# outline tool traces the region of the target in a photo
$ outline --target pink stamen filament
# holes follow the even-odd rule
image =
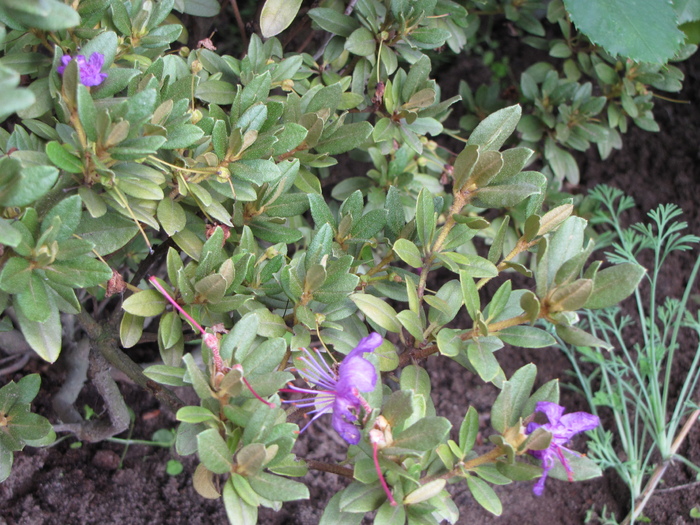
[[[272,408],[275,408],[275,404],[271,402],[264,400],[252,387],[248,381],[243,375],[241,375],[241,380],[249,390],[255,398]],[[241,364],[236,364],[231,368],[234,369],[240,370],[242,374],[243,374],[243,370]]]
[[[224,373],[226,368],[220,355],[219,342],[215,334],[207,333],[202,326],[197,323],[168,293],[160,284],[157,280],[155,276],[151,276],[149,280],[154,287],[175,307],[177,311],[185,317],[203,336],[203,340],[207,346],[212,352],[216,372]],[[274,403],[264,400],[252,387],[246,378],[242,376],[241,380],[251,392],[255,398],[271,407],[275,407]],[[232,368],[238,368],[242,371],[241,365],[236,365]]]
[[[555,446],[556,452],[567,474],[568,482],[573,482],[574,481],[572,472],[567,460],[566,459],[560,446]]]
[[[371,406],[369,404],[361,395],[358,389],[353,387],[352,389],[352,393],[359,401],[366,414],[370,414],[372,410]]]
[[[397,506],[397,503],[393,497],[393,495],[386,482],[383,475],[381,468],[379,464],[378,451],[378,443],[372,443],[374,465],[381,484],[384,491],[389,501],[391,506]]]
[[[184,316],[203,336],[207,335],[203,327],[200,325],[178,304],[158,282],[155,276],[151,276],[149,280],[154,287],[176,308],[178,312]]]
[[[212,351],[214,362],[216,372],[224,373],[225,367],[220,354],[218,339],[214,334],[207,333],[202,326],[197,323],[169,294],[160,284],[157,280],[155,276],[151,276],[149,280],[154,287],[166,298],[179,313],[185,317],[187,321],[201,333],[204,341],[208,348]]]

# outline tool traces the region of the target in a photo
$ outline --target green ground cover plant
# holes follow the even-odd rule
[[[534,390],[537,369],[530,363],[507,378],[499,363],[514,347],[545,348],[560,340],[576,346],[606,347],[606,341],[581,327],[579,314],[611,307],[634,292],[646,272],[634,259],[588,262],[594,246],[573,196],[560,192],[563,181],[578,183],[578,169],[570,151],[597,145],[603,157],[617,146],[630,123],[654,132],[653,90],[679,91],[683,74],[668,61],[685,59],[695,51],[691,33],[700,15],[688,1],[636,9],[621,1],[626,17],[611,42],[608,27],[595,24],[596,9],[608,20],[623,20],[606,2],[397,0],[326,1],[310,7],[299,1],[266,0],[255,19],[255,33],[247,34],[235,0],[242,47],[233,54],[218,53],[209,38],[187,45],[188,18],[217,16],[220,4],[210,0],[75,0],[11,0],[0,5],[0,248],[0,344],[68,365],[65,384],[53,401],[55,424],[28,409],[40,386],[35,374],[0,389],[0,480],[9,477],[15,451],[50,444],[58,432],[89,442],[111,439],[129,428],[130,413],[108,368],[114,366],[177,413],[176,452],[198,456],[193,485],[203,498],[222,499],[231,524],[256,523],[260,505],[278,510],[284,502],[309,497],[306,485],[293,479],[317,468],[352,479],[328,504],[321,523],[358,523],[371,511],[376,523],[456,523],[460,514],[445,487],[463,482],[478,503],[497,516],[503,508],[491,485],[528,481],[540,495],[548,478],[577,481],[601,475],[595,462],[566,447],[573,435],[598,427],[598,416],[560,407],[556,379]],[[431,378],[422,364],[430,356],[453,360],[501,391],[490,412],[492,432],[487,450],[475,449],[480,414],[467,405],[459,429],[437,413],[431,399]],[[491,62],[493,17],[506,17],[526,43],[550,56],[522,73],[514,101],[500,100],[498,84],[508,64]],[[473,53],[492,66],[494,85],[443,98],[432,68],[448,54]],[[316,418],[326,418],[347,444],[347,461],[332,465],[295,456],[294,444]],[[73,405],[87,380],[104,400],[106,414],[86,420]],[[143,369],[124,351],[138,345],[157,345],[160,361]],[[200,402],[186,405],[171,387],[190,387]],[[451,129],[447,128],[451,111],[461,102],[469,112]],[[481,290],[494,279],[501,284],[490,298]],[[464,310],[472,323],[461,327],[454,320]],[[527,286],[513,284],[514,271],[527,277]],[[349,165],[353,176],[337,175]]]

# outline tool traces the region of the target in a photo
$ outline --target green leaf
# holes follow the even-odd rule
[[[228,105],[232,104],[236,96],[236,90],[233,85],[228,82],[221,80],[215,80],[209,79],[199,84],[195,90],[195,96],[201,100],[212,104],[223,105]]]
[[[460,427],[459,434],[459,447],[465,455],[467,453],[473,448],[477,438],[479,430],[479,417],[478,413],[474,407],[470,406]]]
[[[576,26],[583,33],[595,44],[602,46],[610,55],[618,55],[640,62],[665,63],[672,58],[679,49],[684,40],[684,35],[677,27],[676,14],[670,2],[659,2],[655,0],[618,0],[611,2],[604,0],[592,0],[585,2],[570,0],[563,0],[569,15]]]
[[[188,384],[184,382],[183,377],[185,372],[184,368],[161,365],[154,365],[144,369],[144,375],[158,383],[171,386],[185,386]]]
[[[120,325],[120,338],[123,348],[130,348],[137,344],[139,341],[143,332],[144,318],[124,312]]]
[[[308,489],[304,484],[285,478],[262,472],[257,475],[248,479],[251,486],[256,493],[271,501],[291,501],[303,499],[307,499],[310,497]]]
[[[493,354],[493,345],[485,343],[481,338],[473,341],[469,341],[466,348],[469,361],[484,382],[489,382],[494,381],[502,372],[499,364]]]
[[[339,493],[340,495],[339,510],[343,512],[354,513],[364,513],[372,511],[379,507],[382,502],[387,498],[379,482],[368,485],[356,482],[352,482],[349,486]]]
[[[363,56],[369,56],[374,54],[376,47],[376,41],[373,34],[369,30],[364,27],[361,27],[353,31],[346,41],[345,48],[350,52],[356,55]]]
[[[473,476],[469,476],[466,480],[469,489],[472,495],[477,502],[488,511],[497,516],[500,516],[503,510],[501,502],[494,490],[484,481],[477,477]]]
[[[403,525],[406,521],[406,512],[405,507],[401,504],[394,506],[387,500],[378,509],[374,519],[374,523],[390,525]]]
[[[359,525],[363,519],[363,514],[357,513],[344,512],[339,509],[340,501],[343,495],[344,491],[339,491],[331,498],[325,507],[319,525]]]
[[[216,0],[178,0],[175,5],[175,8],[184,13],[200,17],[213,17],[219,14],[220,10],[220,3]],[[180,5],[184,6],[182,8],[178,7]]]
[[[414,505],[430,499],[431,498],[439,494],[444,488],[447,482],[445,479],[435,479],[418,487],[418,488],[410,493],[404,498],[403,503],[405,505]]]
[[[260,29],[263,37],[269,38],[278,34],[285,30],[292,22],[296,16],[300,7],[302,0],[266,0],[260,15]]]
[[[19,388],[19,396],[16,402],[23,403],[31,403],[39,392],[41,381],[41,375],[34,373],[23,377],[17,384]]]
[[[12,421],[9,427],[12,433],[18,436],[21,441],[36,441],[43,438],[52,432],[53,428],[49,421],[45,418],[37,414],[20,409],[20,406],[16,405],[8,414],[8,418]]]
[[[199,433],[197,436],[198,454],[201,462],[209,470],[217,474],[224,474],[230,472],[233,466],[232,456],[225,442],[217,429],[211,428]]]
[[[398,239],[395,243],[393,247],[394,252],[406,263],[413,268],[421,268],[423,264],[422,258],[420,252],[414,243],[406,239]]]
[[[600,347],[609,350],[613,349],[613,346],[585,331],[575,326],[557,325],[556,328],[557,335],[565,342],[572,345],[581,347],[586,346]]]
[[[597,272],[593,284],[593,291],[588,298],[584,306],[585,308],[594,309],[606,308],[615,305],[632,294],[647,271],[642,266],[632,263],[623,263]]]
[[[241,160],[231,164],[230,167],[232,174],[236,177],[255,184],[260,185],[266,182],[272,182],[277,180],[282,176],[279,168],[272,160],[256,159],[251,160]]]
[[[440,417],[426,417],[418,421],[403,431],[394,436],[394,441],[391,446],[384,449],[384,453],[388,455],[398,455],[403,453],[420,452],[427,451],[436,447],[445,440],[450,430],[452,425],[446,418]]]
[[[513,132],[518,124],[522,111],[520,105],[514,105],[494,112],[480,123],[470,136],[467,145],[479,145],[482,151],[487,150],[498,150]]]
[[[219,421],[216,415],[205,407],[197,406],[186,406],[179,409],[176,414],[176,420],[193,424],[209,421]]]
[[[186,224],[186,215],[182,206],[177,202],[168,197],[161,200],[158,205],[156,213],[158,220],[165,231],[170,236],[171,236],[185,228]]]
[[[325,31],[345,37],[349,37],[355,29],[359,28],[359,23],[352,17],[330,8],[318,7],[320,8],[314,8],[308,11],[308,16]]]
[[[225,508],[229,523],[239,525],[256,525],[258,522],[258,507],[252,506],[247,503],[237,494],[231,479],[229,478],[224,485],[223,494],[223,499]]]
[[[602,476],[602,470],[595,462],[588,458],[575,452],[570,451],[565,448],[561,451],[569,467],[572,475],[573,481],[582,481]],[[556,461],[553,468],[548,473],[550,477],[564,481],[569,481],[569,474],[560,461]]]
[[[416,204],[416,214],[415,218],[418,237],[424,248],[425,252],[431,247],[436,225],[435,211],[433,197],[431,192],[424,188],[419,193]]]
[[[535,195],[541,192],[539,187],[528,182],[515,182],[511,184],[495,185],[480,189],[477,194],[473,202],[477,206],[487,208],[511,207],[515,206],[531,195]]]
[[[363,215],[357,220],[354,221],[350,232],[352,237],[363,240],[370,240],[376,236],[384,227],[386,223],[387,213],[386,209],[374,209],[376,210],[371,210]]]
[[[87,256],[82,256],[77,258],[61,262],[57,261],[45,269],[46,277],[52,281],[73,288],[85,288],[98,285],[107,282],[112,276],[112,271],[110,267],[103,262]]]
[[[85,85],[79,84],[77,87],[77,104],[78,116],[88,139],[93,142],[97,140],[97,134],[95,126],[96,116],[96,108],[89,91]]]
[[[80,24],[80,15],[71,7],[57,0],[26,1],[18,0],[5,0],[0,7],[0,14],[4,20],[7,16],[16,24],[30,28],[35,28],[47,31],[57,31],[74,27]]]
[[[0,217],[0,236],[3,240],[3,243],[7,246],[13,247],[17,247],[21,243],[22,239],[22,235],[13,227],[11,222]]]
[[[185,124],[173,127],[168,130],[167,141],[162,146],[163,149],[178,149],[190,147],[204,135],[204,131],[198,126],[191,124]]]
[[[80,159],[68,152],[62,145],[55,141],[52,141],[46,144],[45,151],[51,162],[59,168],[70,173],[78,174],[83,173],[83,166]]]
[[[122,307],[126,312],[142,317],[149,317],[159,315],[165,310],[166,300],[158,290],[147,289],[134,294],[129,297],[123,302]]]
[[[51,363],[55,362],[60,353],[62,334],[60,316],[57,308],[52,306],[49,310],[49,315],[47,319],[42,322],[36,322],[29,319],[25,314],[19,304],[15,304],[15,310],[20,328],[27,342],[36,353],[45,360]]]
[[[589,279],[579,279],[568,284],[555,287],[551,292],[547,299],[549,311],[553,313],[565,311],[575,311],[583,307],[591,295],[593,288],[593,281]]]
[[[539,328],[528,326],[516,326],[507,328],[493,334],[498,337],[504,342],[511,345],[524,348],[541,348],[554,345],[556,341],[552,335],[545,331]]]
[[[466,182],[471,176],[471,174],[479,158],[480,152],[480,146],[474,144],[465,147],[455,160],[453,166],[454,187],[459,189],[463,187]]]
[[[392,332],[399,333],[401,330],[401,325],[397,318],[397,314],[393,307],[377,297],[371,295],[359,293],[349,295],[349,297],[365,315],[367,319],[372,321],[382,328]]]
[[[372,125],[366,121],[341,125],[335,133],[321,141],[315,146],[316,152],[332,155],[336,155],[347,152],[362,145],[372,133]]]
[[[8,293],[19,293],[25,290],[29,285],[29,281],[33,270],[30,266],[30,262],[26,259],[18,257],[11,257],[4,265],[0,274],[0,289]]]
[[[138,234],[138,228],[134,222],[121,216],[115,212],[108,212],[97,219],[84,212],[82,218],[75,233],[83,239],[93,243],[96,251],[99,255],[104,256],[114,252],[124,246]]]
[[[53,186],[58,178],[59,170],[52,166],[42,165],[31,165],[23,167],[18,163],[13,162],[11,158],[5,157],[6,161],[0,164],[2,168],[0,179],[0,206],[7,207],[20,207],[27,206],[45,195]]]
[[[498,396],[492,407],[491,414],[491,422],[492,426],[497,432],[502,433],[508,428],[517,423],[523,408],[527,402],[536,376],[537,370],[534,364],[528,364],[517,370],[509,380],[503,383],[501,392]]]

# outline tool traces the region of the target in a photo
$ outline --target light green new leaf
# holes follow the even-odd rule
[[[303,0],[266,0],[261,12],[260,19],[260,27],[263,37],[268,38],[276,35],[282,32],[290,25],[297,14]]]
[[[393,307],[388,304],[377,297],[371,295],[359,293],[356,293],[349,296],[349,297],[365,315],[367,319],[371,320],[379,326],[389,331],[397,333],[401,332],[401,324],[397,318],[397,314]]]
[[[394,252],[406,263],[413,268],[422,268],[423,263],[420,252],[414,243],[406,239],[398,239],[393,247]]]
[[[159,291],[148,289],[134,294],[127,298],[124,302],[122,306],[126,312],[142,317],[149,317],[161,314],[165,309],[166,300]]]

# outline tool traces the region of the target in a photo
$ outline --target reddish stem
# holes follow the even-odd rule
[[[376,471],[383,489],[386,494],[391,506],[397,506],[397,503],[393,497],[393,495],[386,482],[382,473],[381,468],[379,464],[378,451],[378,443],[372,443],[373,453],[373,458]]]

